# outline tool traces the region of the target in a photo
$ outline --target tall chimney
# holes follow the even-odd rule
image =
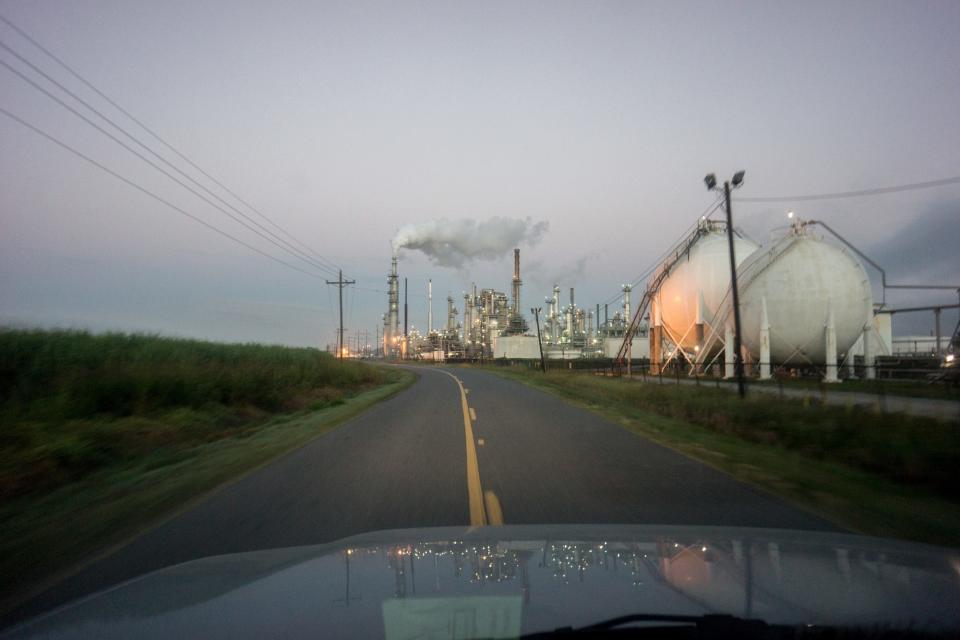
[[[552,337],[552,342],[556,344],[559,340],[560,334],[559,324],[560,326],[560,312],[559,301],[560,289],[559,285],[555,283],[553,290],[552,316],[553,322],[551,323]]]
[[[521,315],[520,304],[520,293],[522,281],[520,275],[520,249],[515,247],[514,254],[514,265],[513,288],[514,313],[517,315]]]
[[[432,315],[432,279],[428,279],[428,314],[427,333],[428,335],[433,332]]]
[[[631,295],[632,285],[628,284],[624,284],[622,287],[624,304],[624,321],[626,326],[629,326],[632,320],[631,311]]]
[[[570,289],[570,305],[573,306],[575,305],[574,289],[572,286]]]
[[[397,257],[393,255],[391,263],[391,270],[388,276],[388,315],[387,324],[385,328],[385,344],[389,352],[389,356],[395,356],[398,348],[397,339],[399,332],[399,290]]]

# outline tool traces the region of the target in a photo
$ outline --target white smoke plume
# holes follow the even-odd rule
[[[405,225],[399,229],[392,241],[393,250],[395,254],[402,249],[420,251],[438,266],[460,268],[473,260],[497,260],[523,243],[533,247],[547,231],[549,225],[547,221],[533,222],[531,218],[522,219],[499,217],[493,217],[483,222],[469,219],[457,220],[442,219],[423,223]]]

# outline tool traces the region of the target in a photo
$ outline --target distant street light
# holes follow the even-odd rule
[[[735,329],[733,350],[734,354],[734,367],[738,385],[738,391],[741,398],[745,397],[744,369],[741,348],[741,326],[737,280],[731,201],[731,182],[733,188],[741,187],[746,172],[742,170],[735,173],[732,181],[724,181],[724,194],[726,209],[726,221],[729,250],[729,254],[731,273],[731,287]],[[717,183],[715,175],[711,173],[706,176],[704,180],[708,190],[715,190]]]

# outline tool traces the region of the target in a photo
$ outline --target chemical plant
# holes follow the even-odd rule
[[[794,220],[787,230],[762,247],[735,230],[728,235],[726,224],[703,216],[686,236],[669,249],[665,258],[653,271],[634,307],[634,285],[621,285],[622,305],[578,305],[574,288],[564,289],[557,283],[544,299],[543,313],[525,315],[521,300],[520,250],[515,248],[511,296],[494,288],[471,287],[459,301],[448,295],[446,326],[432,327],[432,283],[428,283],[428,324],[426,336],[399,325],[399,282],[397,258],[393,258],[388,281],[388,312],[384,314],[383,349],[386,357],[428,360],[607,360],[623,366],[640,365],[645,372],[728,377],[734,376],[735,348],[730,246],[734,254],[738,284],[741,331],[741,357],[746,373],[767,380],[776,371],[793,375],[816,375],[826,382],[839,381],[841,377],[875,377],[877,358],[895,354],[890,317],[897,312],[933,312],[938,323],[933,356],[955,350],[959,332],[941,340],[939,321],[941,309],[956,308],[957,304],[894,310],[875,300],[863,260],[881,273],[884,293],[888,287],[883,270],[823,222]]]

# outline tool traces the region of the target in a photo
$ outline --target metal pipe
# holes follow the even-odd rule
[[[823,221],[815,220],[811,220],[801,223],[804,225],[811,225],[816,224],[822,226],[845,245],[852,250],[860,257],[877,270],[881,274],[882,294],[882,304],[885,304],[885,289],[932,289],[955,290],[960,292],[960,286],[954,285],[934,285],[902,284],[895,285],[886,283],[886,272],[880,266]]]
[[[938,308],[934,310],[935,323],[936,347],[936,354],[938,357],[942,354],[941,347],[941,310]]]
[[[960,308],[960,304],[953,304],[949,305],[941,305],[918,307],[891,309],[884,309],[883,313],[889,314],[925,311],[932,311],[936,312],[943,309],[953,309]]]

